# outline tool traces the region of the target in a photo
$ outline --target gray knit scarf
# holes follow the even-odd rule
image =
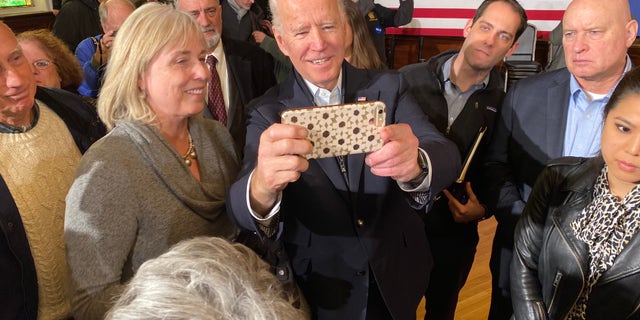
[[[134,122],[118,121],[114,130],[120,130],[130,137],[141,154],[145,162],[173,194],[195,213],[210,221],[215,221],[219,215],[226,215],[225,202],[226,193],[239,167],[238,163],[233,161],[233,157],[218,154],[219,147],[207,136],[201,123],[202,119],[195,118],[190,120],[189,127],[200,165],[201,181],[197,181],[190,172],[183,159],[171,145],[166,141],[155,127]]]

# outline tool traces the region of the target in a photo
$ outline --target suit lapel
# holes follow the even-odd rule
[[[371,78],[367,70],[357,69],[345,62],[343,65],[343,79],[342,88],[344,88],[344,103],[353,103],[364,98],[368,101],[373,101],[378,100],[379,96],[376,92],[369,91],[361,88],[366,88]],[[363,168],[365,164],[364,161],[366,154],[354,154],[348,156],[348,172],[349,186],[351,191],[365,191],[363,190],[359,190],[362,176],[364,173]]]
[[[292,88],[290,92],[283,91],[280,96],[283,97],[280,101],[282,105],[287,107],[286,109],[312,106],[314,105],[313,96],[310,92],[304,81],[298,73],[294,71],[294,76],[286,81],[293,81],[294,85],[284,85],[280,87],[286,90],[290,90],[286,88]],[[313,159],[309,160],[309,172],[317,165],[337,190],[348,190],[347,186],[343,177],[340,172],[340,170],[335,157],[329,157],[331,158]],[[342,195],[347,193],[338,193]]]
[[[244,126],[245,124],[241,122],[244,117],[244,104],[241,99],[237,84],[238,83],[236,77],[232,73],[228,71],[229,79],[229,106],[227,123],[227,127],[230,128],[233,126]]]
[[[349,185],[348,189],[335,157],[311,160],[309,161],[311,166],[315,161],[338,190],[346,190],[357,191],[363,170],[365,154],[357,154],[347,156],[347,164]],[[369,101],[374,101],[377,97],[372,94],[361,93],[357,89],[364,87],[369,78],[368,74],[363,70],[356,69],[345,63],[343,65],[343,81],[342,85],[344,98],[344,103],[355,102],[358,97],[363,96]],[[288,81],[296,81],[292,92],[288,94],[285,92],[281,96],[290,98],[281,99],[281,103],[292,108],[310,106],[314,105],[313,96],[309,91],[304,81],[296,71],[293,77]],[[290,86],[282,86],[286,88]]]
[[[558,74],[552,86],[548,90],[547,99],[545,108],[546,116],[545,115],[546,123],[546,144],[549,148],[548,152],[550,158],[557,158],[562,156],[562,151],[564,147],[564,135],[567,125],[567,117],[569,98],[569,76],[568,72],[563,72]],[[560,113],[557,112],[560,108]],[[559,114],[561,116],[555,116]]]
[[[550,158],[556,158],[562,156],[563,150],[569,99],[569,77],[568,73],[559,73],[554,81],[554,85],[548,88],[548,92],[545,109],[546,115],[546,124],[540,124],[546,127],[546,144],[549,149],[548,151]]]
[[[233,43],[229,41],[225,42],[223,47],[227,65],[227,71],[229,79],[231,101],[229,101],[230,109],[229,119],[232,120],[238,108],[242,108],[250,101],[249,97],[253,97],[253,87],[246,81],[250,80],[250,76],[252,73],[251,62],[244,59],[242,56],[235,54]]]
[[[346,184],[344,177],[342,175],[336,159],[334,156],[329,158],[315,159],[310,160],[310,166],[314,162],[316,162],[335,187],[336,189],[341,190],[347,190],[349,189]]]

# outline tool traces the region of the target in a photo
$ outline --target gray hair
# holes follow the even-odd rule
[[[113,2],[115,0],[105,0],[100,3],[98,10],[101,24],[106,24],[108,15],[108,11],[109,3]],[[131,1],[127,0],[120,0],[129,5],[135,10],[135,6]]]
[[[280,283],[270,271],[269,265],[263,261],[249,248],[241,244],[231,244],[226,239],[211,237],[197,237],[177,244],[164,254],[154,259],[149,260],[142,265],[114,306],[107,315],[107,320],[160,319],[230,319],[251,320],[268,319],[297,320],[310,318],[304,312],[294,307],[285,297]]]
[[[272,17],[272,26],[279,32],[277,33],[282,33],[282,24],[278,4],[280,0],[269,0],[269,7],[271,11]],[[336,0],[337,2],[339,11],[341,15],[342,20],[346,20],[346,11],[345,6],[343,0]],[[290,1],[292,0],[285,0]],[[312,1],[308,0],[306,1]]]
[[[179,0],[165,0],[168,1],[168,2],[173,4],[174,8],[178,8],[178,6]],[[221,0],[215,0],[218,4],[219,5],[221,4]]]

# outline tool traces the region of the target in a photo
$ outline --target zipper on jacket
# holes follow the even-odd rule
[[[538,313],[538,317],[535,319],[548,319],[547,312],[545,309],[543,302],[539,301],[535,301],[535,306],[537,307],[536,309]]]
[[[557,272],[554,279],[553,284],[553,293],[550,302],[548,306],[548,310],[552,310],[551,309],[554,303],[556,296],[556,295],[558,292],[558,287],[561,280],[563,276],[563,274],[559,272]]]
[[[557,288],[558,285],[563,276],[562,273],[558,272],[555,277],[554,279],[553,286],[555,288]]]
[[[456,119],[453,120],[451,124],[448,124],[446,130],[445,135],[449,136],[451,128],[453,124],[457,118],[456,116]],[[479,105],[477,101],[476,101],[474,106],[477,111],[479,109]],[[463,107],[463,108],[460,113],[462,113],[464,111],[464,107],[466,107],[466,103]],[[448,116],[447,118],[447,123],[448,121]]]
[[[581,286],[578,292],[582,292],[585,288],[586,276],[583,270],[580,265],[580,261],[576,252],[571,245],[571,243],[563,232],[561,232],[561,227],[558,221],[554,217],[553,221],[554,227],[557,231],[560,236],[567,246],[567,247],[571,249],[570,251],[575,261],[578,266],[579,275],[581,280]],[[577,302],[579,298],[579,294],[573,298],[573,302],[570,305],[569,310],[573,309]],[[562,207],[564,207],[569,199],[565,199],[564,203],[563,203]],[[551,304],[553,303],[553,299],[549,306],[548,310],[551,310]],[[555,298],[555,292],[557,292],[557,288],[555,288],[553,298]],[[566,314],[562,317],[566,318]],[[553,215],[553,212],[549,213]],[[554,283],[556,282],[554,278]],[[560,281],[558,278],[558,282]]]

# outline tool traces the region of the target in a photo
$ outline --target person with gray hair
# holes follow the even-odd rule
[[[495,130],[485,155],[482,171],[487,182],[485,203],[498,222],[493,242],[490,266],[492,277],[492,298],[489,320],[509,319],[513,313],[511,291],[511,262],[514,251],[514,230],[528,200],[536,178],[551,159],[566,156],[593,157],[600,151],[600,136],[603,123],[602,111],[621,78],[633,66],[627,52],[637,38],[638,22],[631,17],[629,0],[612,0],[605,2],[597,0],[572,0],[565,11],[562,22],[564,55],[567,67],[535,75],[519,81],[508,90],[498,117]]]
[[[225,195],[239,168],[239,159],[229,132],[217,122],[200,117],[209,72],[203,60],[206,50],[205,40],[199,26],[186,14],[166,5],[151,3],[140,7],[125,21],[116,40],[97,107],[98,113],[110,132],[87,152],[80,162],[75,180],[68,193],[64,231],[73,292],[72,305],[75,319],[101,319],[124,288],[122,284],[133,276],[142,263],[163,253],[172,245],[182,240],[198,236],[217,236],[231,239],[236,237],[237,230],[225,213]]]
[[[393,70],[357,69],[345,61],[347,20],[343,0],[281,1],[270,0],[275,38],[282,52],[290,57],[294,68],[293,74],[289,79],[269,90],[257,101],[248,118],[246,143],[241,176],[230,188],[227,210],[242,228],[255,232],[262,239],[282,241],[284,249],[291,262],[292,274],[308,302],[314,319],[415,319],[416,309],[428,284],[431,261],[428,244],[419,210],[425,208],[433,196],[452,183],[460,169],[460,157],[454,143],[444,137],[429,121],[409,92],[405,77]],[[357,101],[382,101],[386,106],[385,126],[378,131],[383,145],[377,151],[307,160],[313,148],[306,127],[280,123],[281,112],[295,108],[353,103]],[[359,128],[345,123],[356,134]]]
[[[162,319],[184,319],[195,320],[218,319],[251,320],[271,319],[290,320],[310,319],[307,311],[293,307],[292,302],[295,297],[287,296],[281,285],[269,269],[269,265],[263,261],[249,248],[241,244],[233,244],[223,239],[214,237],[197,237],[179,243],[160,256],[144,263],[126,287],[124,292],[106,316],[107,320]]]
[[[111,53],[111,48],[117,32],[128,16],[136,9],[132,2],[128,0],[104,0],[99,7],[99,11],[100,21],[103,33],[99,35],[89,37],[81,41],[75,50],[75,55],[81,66],[84,74],[84,78],[81,84],[78,88],[78,92],[86,97],[97,98],[102,82],[103,74]]]
[[[64,319],[70,316],[67,265],[63,235],[65,199],[81,156],[91,144],[104,135],[104,127],[100,122],[94,108],[75,95],[63,90],[38,86],[31,64],[11,29],[0,20],[0,319],[41,320]]]
[[[224,29],[222,17],[222,4],[220,0],[174,0],[174,7],[189,14],[198,22],[207,42],[207,50],[205,58],[211,72],[211,77],[207,91],[209,98],[204,100],[206,107],[203,112],[203,117],[217,120],[225,124],[234,139],[238,150],[243,151],[246,132],[246,116],[252,100],[260,96],[276,83],[273,58],[263,50],[256,46],[245,41],[234,39],[228,36],[228,31]]]

